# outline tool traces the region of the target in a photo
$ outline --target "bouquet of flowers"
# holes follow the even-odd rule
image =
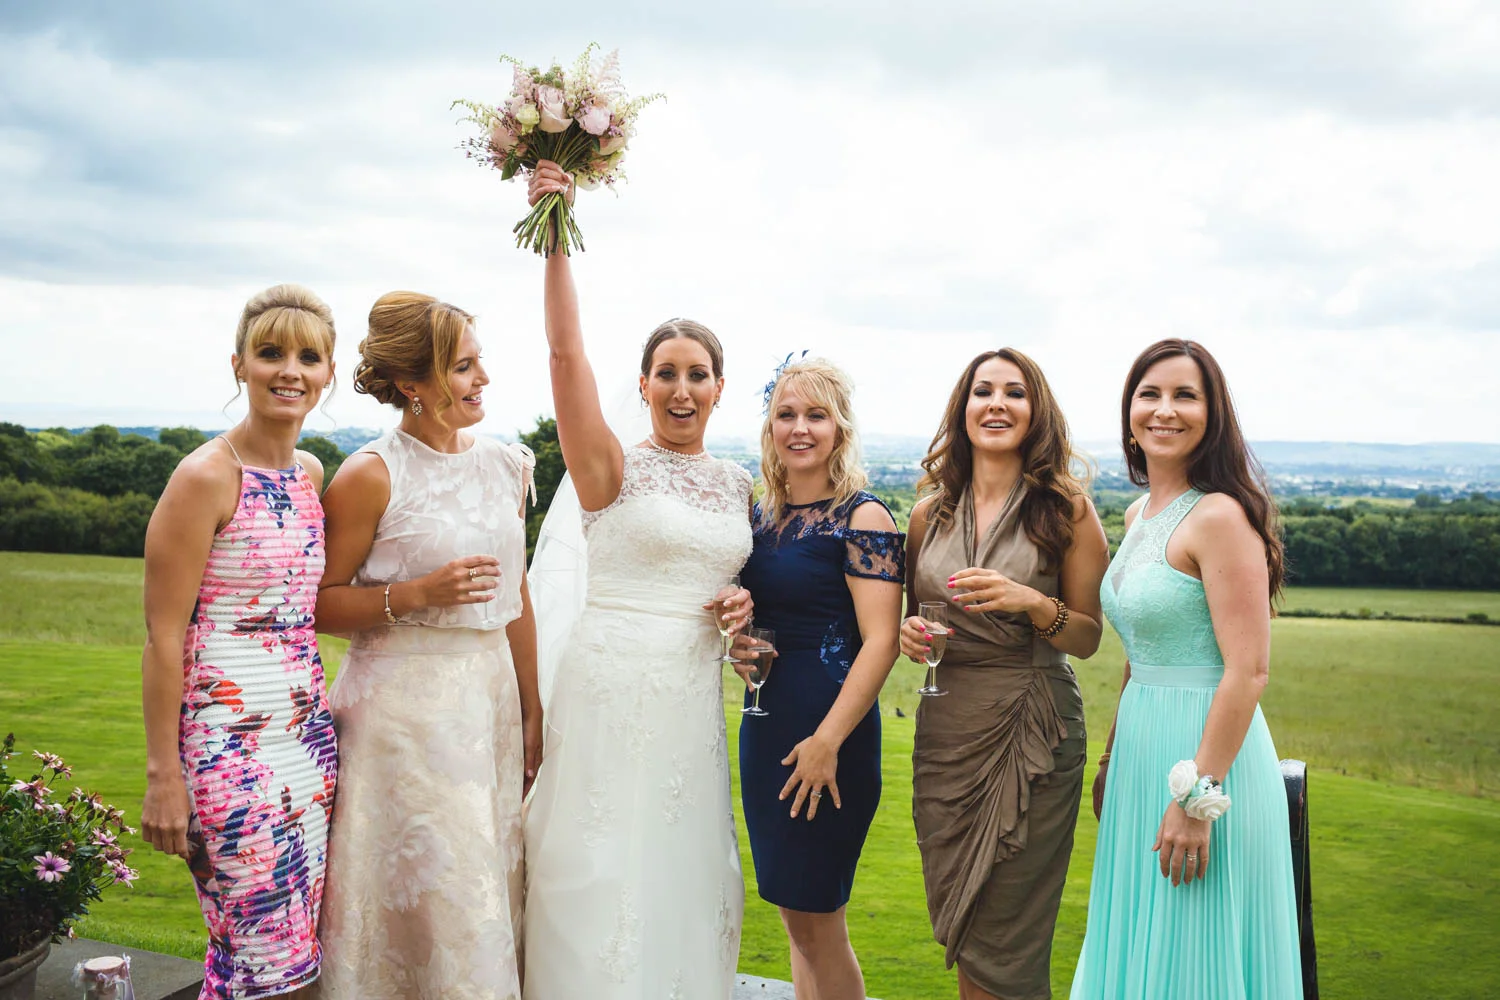
[[[7,735],[0,751],[0,902],[0,961],[72,932],[69,924],[85,914],[90,903],[101,898],[102,890],[113,883],[131,884],[138,874],[124,863],[131,850],[118,844],[119,835],[136,832],[125,824],[123,813],[101,802],[99,796],[76,788],[65,797],[54,797],[53,781],[71,776],[71,770],[58,756],[38,751],[33,754],[39,765],[28,781],[11,774],[6,763],[14,756],[14,735]]]
[[[470,111],[463,120],[478,126],[481,134],[462,143],[467,156],[501,172],[502,179],[509,180],[519,171],[529,172],[542,160],[551,160],[573,176],[579,186],[590,190],[602,184],[610,186],[624,177],[620,167],[641,109],[663,95],[629,98],[620,80],[617,50],[596,62],[593,57],[597,45],[590,44],[569,72],[554,64],[544,72],[504,55],[501,61],[513,64],[513,89],[505,102],[495,107],[462,99],[452,104]],[[545,195],[514,228],[517,245],[545,256],[558,250],[569,255],[574,244],[583,251],[582,237],[566,198],[560,192]]]

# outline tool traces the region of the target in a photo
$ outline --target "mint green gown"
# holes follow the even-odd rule
[[[1093,870],[1086,936],[1071,991],[1071,1000],[1299,1000],[1303,997],[1286,799],[1276,750],[1259,706],[1223,787],[1233,806],[1212,826],[1207,877],[1176,888],[1162,875],[1152,845],[1168,803],[1167,776],[1172,765],[1195,755],[1224,665],[1201,582],[1169,566],[1165,553],[1169,537],[1203,494],[1192,489],[1152,517],[1135,519],[1100,587],[1103,609],[1124,642],[1132,674],[1120,700]]]

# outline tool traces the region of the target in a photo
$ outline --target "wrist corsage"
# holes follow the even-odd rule
[[[1211,775],[1199,775],[1196,762],[1192,760],[1183,760],[1174,765],[1168,776],[1169,793],[1191,818],[1212,821],[1220,817],[1232,804],[1229,796],[1223,792],[1219,781]]]

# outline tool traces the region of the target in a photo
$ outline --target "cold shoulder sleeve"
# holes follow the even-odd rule
[[[506,450],[511,461],[516,468],[521,478],[521,495],[523,502],[528,496],[533,507],[537,502],[537,494],[534,476],[536,461],[534,454],[524,443],[516,442],[506,445]]]
[[[857,529],[850,526],[848,520],[856,507],[868,502],[875,502],[885,507],[884,503],[872,494],[861,492],[844,510],[844,526],[840,532],[846,545],[844,570],[846,575],[901,583],[905,583],[905,536],[904,532]]]

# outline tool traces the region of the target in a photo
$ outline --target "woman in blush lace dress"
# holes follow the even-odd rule
[[[546,322],[559,441],[584,519],[588,566],[586,602],[562,649],[547,708],[546,757],[529,804],[525,828],[528,881],[525,942],[526,1000],[727,1000],[734,985],[744,889],[732,819],[718,634],[709,609],[739,624],[749,610],[748,594],[726,587],[750,553],[750,475],[703,450],[704,428],[723,388],[721,346],[711,331],[687,320],[668,321],[651,334],[644,350],[638,387],[653,427],[646,439],[623,446],[606,424],[583,342],[568,257],[555,253],[546,262]],[[555,164],[543,163],[531,180],[531,198],[568,188]],[[541,580],[546,551],[540,548],[532,572]],[[572,502],[560,492],[553,511]]]
[[[317,606],[320,629],[354,635],[331,692],[344,775],[330,850],[328,893],[320,932],[326,956],[322,995],[339,1000],[442,997],[446,1000],[515,1000],[520,994],[519,943],[523,894],[521,812],[524,789],[539,760],[541,720],[535,673],[535,630],[524,573],[525,544],[522,511],[533,464],[528,450],[467,431],[483,417],[483,389],[488,383],[471,315],[428,296],[399,291],[380,298],[372,309],[355,388],[401,410],[400,426],[344,462],[328,490],[329,560]]]
[[[313,626],[313,608],[324,561],[324,516],[318,495],[324,472],[315,457],[295,449],[303,421],[333,377],[334,322],[326,304],[300,285],[279,285],[250,299],[240,319],[232,365],[248,396],[249,413],[241,423],[182,459],[149,521],[145,550],[145,607],[148,638],[142,664],[148,786],[142,809],[142,836],[156,848],[188,859],[209,935],[201,998],[251,998],[298,992],[319,976],[320,955],[315,934],[324,884],[325,845],[336,780],[335,738]]]

